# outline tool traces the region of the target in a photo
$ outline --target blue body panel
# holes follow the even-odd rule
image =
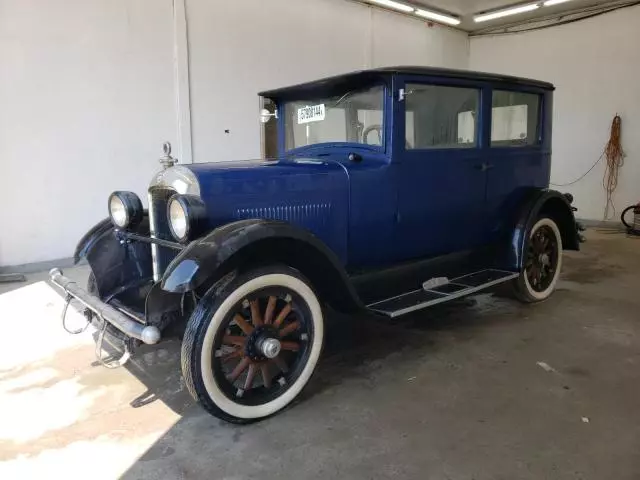
[[[393,263],[398,256],[396,247],[397,233],[397,191],[396,168],[384,153],[378,150],[357,145],[324,145],[317,149],[311,147],[294,153],[293,159],[300,155],[315,155],[342,168],[348,181],[348,200],[344,205],[344,212],[348,221],[348,257],[345,265],[350,269],[364,268]],[[363,159],[358,162],[349,161],[350,153],[356,153]],[[326,242],[327,238],[320,238]]]
[[[239,220],[259,218],[286,221],[304,228],[323,240],[342,262],[347,263],[347,245],[349,201],[349,183],[345,170],[335,162],[302,159],[292,161],[284,160],[274,162],[252,161],[194,164],[187,167],[197,176],[200,186],[202,199],[206,205],[211,229]]]
[[[541,140],[539,144],[530,146],[506,147],[499,147],[491,148],[490,143],[490,129],[483,138],[483,149],[487,160],[493,168],[487,171],[487,194],[486,199],[487,219],[491,227],[492,238],[512,225],[506,224],[526,200],[532,189],[545,189],[549,187],[551,164],[553,94],[551,90],[531,87],[509,86],[509,90],[534,93],[540,94],[542,99],[540,118]],[[490,104],[491,94],[494,86],[487,86],[484,91],[485,103]],[[490,111],[486,110],[482,118],[485,124],[490,124],[491,116]],[[504,86],[499,87],[504,90]]]
[[[393,154],[393,163],[400,165],[398,177],[399,185],[398,207],[400,236],[398,244],[408,256],[417,258],[472,249],[499,241],[510,220],[532,188],[543,189],[549,186],[551,155],[551,124],[552,90],[535,85],[523,85],[515,82],[506,84],[479,79],[442,77],[431,75],[397,75],[393,88],[397,92],[411,83],[476,89],[480,98],[475,147],[450,148],[408,149],[404,142],[396,142]],[[492,94],[494,89],[539,94],[543,98],[540,115],[541,141],[536,146],[491,147],[491,132]],[[396,101],[393,108],[394,124],[394,138],[405,138],[405,117],[404,102]]]
[[[513,77],[442,70],[413,68],[374,70],[263,93],[274,101],[277,109],[279,157],[277,161],[261,161],[195,164],[188,166],[199,179],[202,198],[207,206],[211,229],[238,220],[257,218],[286,221],[312,232],[331,249],[349,271],[376,268],[413,259],[423,259],[488,246],[503,241],[515,215],[531,192],[548,188],[551,156],[552,85]],[[323,143],[285,151],[284,102],[301,96],[327,93],[336,88],[361,88],[371,84],[384,85],[383,141],[381,146],[352,143]],[[420,83],[474,88],[478,90],[476,145],[471,148],[451,148],[409,149],[405,141],[405,103],[399,94],[406,84]],[[492,93],[494,89],[541,94],[540,120],[540,143],[530,146],[491,147]]]

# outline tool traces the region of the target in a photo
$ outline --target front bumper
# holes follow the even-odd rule
[[[146,325],[90,294],[64,275],[60,269],[55,268],[50,271],[50,278],[53,284],[59,287],[68,295],[78,300],[86,307],[98,316],[128,336],[139,340],[146,344],[155,344],[159,342],[161,338],[161,333],[159,327]]]

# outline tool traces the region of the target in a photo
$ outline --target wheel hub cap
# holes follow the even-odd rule
[[[255,328],[248,338],[245,347],[245,354],[255,362],[261,362],[272,359],[277,357],[281,350],[282,346],[278,331],[271,325],[263,325]]]
[[[280,341],[274,338],[266,338],[259,343],[259,348],[262,354],[267,358],[271,359],[277,357],[281,349],[281,345]]]

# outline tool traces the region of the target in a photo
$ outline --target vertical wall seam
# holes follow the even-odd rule
[[[373,68],[375,60],[374,55],[374,17],[375,11],[373,7],[369,7],[369,23],[368,27],[367,52],[367,68]]]
[[[189,69],[189,55],[188,32],[186,9],[186,0],[172,0],[173,7],[174,53],[175,95],[176,105],[178,157],[181,163],[193,163],[191,117],[190,80]]]

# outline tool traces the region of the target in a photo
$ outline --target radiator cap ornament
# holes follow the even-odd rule
[[[165,169],[169,168],[175,165],[179,160],[171,156],[171,152],[172,148],[170,142],[163,142],[163,156],[158,160],[163,166],[164,170]]]

